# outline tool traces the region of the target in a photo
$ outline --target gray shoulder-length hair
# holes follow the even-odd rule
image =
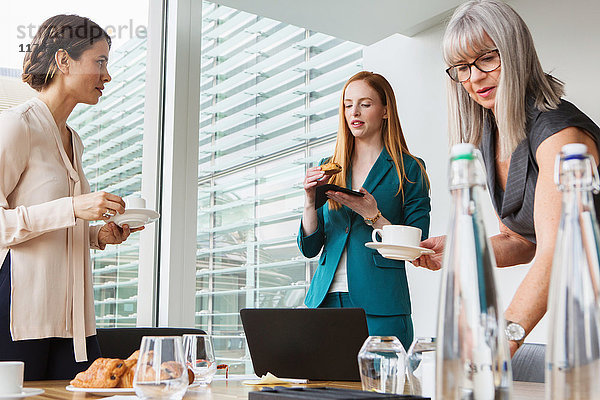
[[[485,120],[494,117],[499,131],[499,156],[501,160],[506,160],[522,140],[526,138],[526,97],[532,97],[537,108],[544,111],[557,108],[564,91],[562,82],[543,71],[536,52],[531,34],[524,21],[510,6],[499,0],[473,0],[460,5],[455,11],[446,29],[443,40],[443,57],[448,66],[463,62],[470,57],[474,58],[496,48],[500,55],[502,65],[495,100],[495,115],[471,99],[462,85],[447,78],[449,127],[450,140],[452,144],[467,142],[479,146]]]

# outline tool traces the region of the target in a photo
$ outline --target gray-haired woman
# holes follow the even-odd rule
[[[599,153],[600,128],[572,104],[560,98],[564,94],[562,82],[543,71],[536,53],[532,37],[524,21],[509,5],[497,0],[478,0],[465,3],[457,8],[446,29],[443,41],[444,58],[448,68],[449,131],[452,143],[468,142],[478,146],[482,153],[488,174],[488,188],[499,219],[500,233],[491,238],[498,266],[503,267],[523,264],[535,260],[518,289],[505,313],[509,329],[510,346],[512,355],[545,313],[555,240],[560,218],[561,198],[553,181],[554,161],[562,146],[569,143],[585,143],[598,163]],[[434,270],[440,269],[445,237],[433,237],[421,244],[436,251],[434,255],[420,257],[414,264]],[[595,198],[596,212],[600,216],[600,202]]]

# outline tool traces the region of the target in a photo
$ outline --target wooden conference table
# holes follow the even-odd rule
[[[231,379],[227,381],[223,380],[216,380],[209,386],[205,388],[196,388],[192,391],[187,392],[184,399],[193,400],[223,400],[244,399],[248,399],[248,392],[255,390],[260,390],[260,387],[244,385],[240,380],[233,380]],[[25,387],[32,388],[41,388],[45,390],[44,394],[32,397],[28,399],[78,400],[89,400],[103,398],[99,396],[86,393],[76,393],[67,391],[65,388],[69,383],[68,381],[36,381],[34,382],[25,382]],[[512,400],[540,400],[544,399],[544,384],[540,383],[514,382]],[[360,382],[316,382],[305,385],[296,385],[294,386],[333,387],[359,389],[361,388]]]

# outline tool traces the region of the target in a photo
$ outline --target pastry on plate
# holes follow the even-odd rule
[[[128,369],[124,361],[120,359],[97,358],[88,369],[77,374],[75,378],[70,382],[72,386],[83,388],[114,388],[118,386],[121,380],[121,377],[126,373]]]
[[[70,383],[75,387],[84,388],[133,388],[133,382],[138,362],[139,354],[139,349],[125,360],[118,359],[102,358],[96,359],[87,370],[79,373]],[[147,353],[146,362],[142,363],[138,380],[143,381],[166,380],[179,378],[184,372],[184,367],[179,363],[172,361],[163,362],[160,367],[158,377],[155,369],[152,366],[153,357],[152,356],[153,352]],[[194,379],[194,374],[188,367],[187,371],[189,383],[193,383]]]

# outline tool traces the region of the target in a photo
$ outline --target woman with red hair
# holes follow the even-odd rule
[[[404,262],[385,258],[375,250],[365,247],[365,243],[371,241],[372,230],[389,224],[414,226],[422,230],[422,240],[428,236],[430,207],[429,184],[423,161],[409,152],[400,124],[393,89],[387,80],[379,74],[363,71],[350,78],[344,87],[340,103],[338,136],[333,156],[320,162],[334,162],[342,166],[342,172],[327,179],[320,166],[309,168],[304,179],[305,203],[298,241],[301,252],[308,257],[314,257],[323,250],[304,303],[310,307],[360,307],[365,310],[370,335],[398,337],[407,350],[413,339],[410,298]],[[327,191],[328,203],[315,210],[316,187],[329,183],[364,193],[362,198],[337,191]]]

